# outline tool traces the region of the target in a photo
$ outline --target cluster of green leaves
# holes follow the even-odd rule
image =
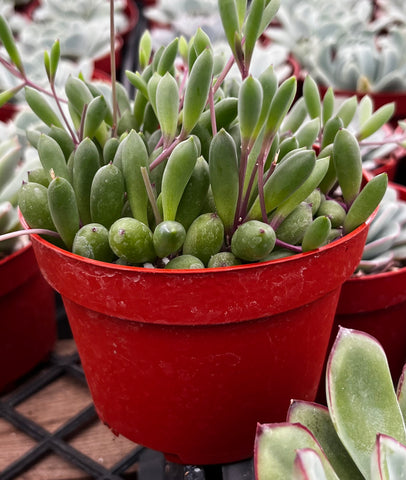
[[[297,99],[297,78],[291,77],[279,84],[271,64],[257,79],[249,73],[250,59],[257,40],[277,11],[278,0],[253,0],[248,7],[247,0],[219,0],[220,13],[233,56],[226,64],[219,64],[207,35],[200,28],[190,42],[181,37],[152,54],[149,32],[144,33],[140,43],[140,70],[125,73],[137,90],[132,101],[119,83],[113,82],[111,91],[105,92],[95,84],[71,76],[66,83],[66,100],[58,98],[53,87],[59,56],[58,42],[45,55],[44,61],[57,111],[48,103],[44,95],[27,79],[17,50],[5,23],[0,23],[0,37],[10,57],[10,66],[18,70],[29,106],[49,128],[44,133],[29,132],[28,137],[38,151],[43,170],[37,181],[32,180],[22,188],[20,207],[29,225],[34,228],[45,228],[59,233],[66,248],[96,259],[90,233],[86,235],[86,248],[74,249],[75,238],[81,228],[103,230],[94,243],[98,245],[103,237],[103,260],[119,259],[131,264],[153,262],[159,266],[164,254],[171,259],[186,255],[193,265],[206,266],[215,254],[231,254],[226,263],[257,261],[317,248],[355,229],[370,216],[383,196],[387,183],[386,175],[377,176],[362,189],[362,168],[359,143],[380,128],[391,116],[394,106],[389,104],[374,112],[370,100],[349,99],[337,108],[332,89],[321,99],[315,82],[308,76],[304,82],[303,97]],[[228,81],[227,74],[235,61],[241,71],[241,82]],[[354,134],[347,127],[357,112],[360,118],[359,131]],[[153,242],[158,225],[157,236],[165,247]],[[3,101],[14,93],[5,91]]]

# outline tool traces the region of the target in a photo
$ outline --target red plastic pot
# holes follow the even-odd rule
[[[333,335],[337,332],[339,325],[364,331],[376,337],[383,347],[387,356],[393,379],[397,383],[406,360],[406,267],[395,271],[349,278],[343,285],[334,322]],[[398,192],[400,199],[406,201],[406,187],[392,184]]]
[[[35,253],[42,272],[49,283],[61,294],[98,415],[113,431],[147,447],[164,452],[169,460],[186,464],[210,464],[232,462],[252,456],[257,422],[271,422],[284,420],[291,398],[315,399],[341,285],[351,275],[360,259],[368,230],[365,224],[345,237],[316,251],[275,261],[220,269],[190,270],[164,270],[122,266],[86,259],[54,246],[36,235],[32,236]]]
[[[54,291],[43,278],[38,267],[31,244],[0,260],[0,363],[2,367],[0,371],[0,391],[27,373],[46,357],[53,347],[56,339],[56,324]]]

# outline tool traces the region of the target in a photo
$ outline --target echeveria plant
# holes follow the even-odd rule
[[[384,350],[376,339],[363,332],[341,328],[329,356],[326,377],[327,407],[314,403],[296,400],[292,401],[285,423],[258,425],[255,449],[255,468],[257,480],[297,480],[301,479],[318,480],[358,480],[399,480],[403,478],[406,470],[405,386],[404,379],[404,369],[395,392]]]
[[[29,139],[37,149],[44,170],[41,178],[23,185],[19,197],[19,206],[30,228],[43,228],[58,235],[66,248],[80,255],[105,261],[170,268],[195,268],[223,266],[258,261],[312,250],[348,233],[365,221],[379,204],[387,185],[386,173],[375,177],[363,187],[360,143],[386,123],[393,113],[393,103],[374,111],[364,109],[358,129],[354,134],[347,127],[359,108],[356,98],[349,99],[336,110],[331,88],[321,101],[317,85],[310,76],[304,82],[303,97],[297,99],[297,78],[291,77],[279,84],[271,64],[256,78],[251,73],[251,61],[258,38],[273,18],[279,6],[278,0],[239,1],[218,0],[219,12],[232,55],[225,63],[217,58],[207,35],[200,28],[189,42],[177,38],[151,55],[150,35],[146,31],[140,42],[139,71],[126,73],[136,90],[133,101],[114,78],[108,91],[77,77],[69,77],[65,86],[66,99],[53,94],[58,110],[51,108],[44,95],[26,77],[23,64],[5,22],[1,22],[0,37],[9,54],[9,68],[17,72],[28,104],[49,129],[46,133],[29,132]],[[45,67],[53,92],[59,57],[58,42],[45,55]],[[240,79],[226,77],[235,63],[240,73]],[[16,92],[11,91],[1,94],[5,101]]]

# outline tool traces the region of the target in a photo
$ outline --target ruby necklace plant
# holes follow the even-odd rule
[[[151,55],[151,43],[148,31],[141,38],[139,53],[139,72],[125,72],[136,89],[133,100],[114,78],[110,89],[71,76],[66,82],[66,99],[59,99],[52,87],[59,61],[59,43],[55,43],[43,58],[56,107],[50,105],[43,92],[27,79],[14,41],[5,21],[0,21],[0,38],[10,57],[0,61],[5,67],[21,76],[27,103],[48,128],[45,132],[28,131],[26,136],[37,149],[42,168],[30,173],[29,180],[20,190],[19,207],[29,228],[57,232],[59,245],[80,255],[104,261],[171,268],[204,268],[267,260],[315,249],[350,232],[367,220],[379,203],[386,189],[387,179],[385,173],[372,179],[362,189],[362,168],[360,143],[382,127],[392,115],[394,106],[389,104],[374,112],[367,100],[359,102],[354,96],[337,108],[332,89],[321,100],[315,82],[308,76],[304,82],[303,97],[296,99],[297,79],[292,77],[279,84],[271,64],[256,78],[250,75],[250,62],[256,42],[277,11],[279,1],[253,0],[249,6],[242,0],[218,0],[219,11],[233,57],[224,65],[214,53],[209,38],[200,28],[189,42],[180,37]],[[347,127],[357,112],[361,118],[359,130],[354,134]],[[235,62],[241,74],[241,82],[228,78],[227,74]],[[1,93],[0,101],[6,102],[15,94],[15,89]]]

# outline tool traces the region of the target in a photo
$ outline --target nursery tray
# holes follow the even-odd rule
[[[120,436],[116,437],[98,418],[92,403],[74,341],[68,338],[59,340],[49,359],[0,396],[0,480],[18,479],[23,480],[86,480],[90,479],[107,480],[173,480],[177,479],[194,480],[249,480],[254,479],[252,461],[222,466],[184,466],[167,462],[161,453],[137,445]]]

